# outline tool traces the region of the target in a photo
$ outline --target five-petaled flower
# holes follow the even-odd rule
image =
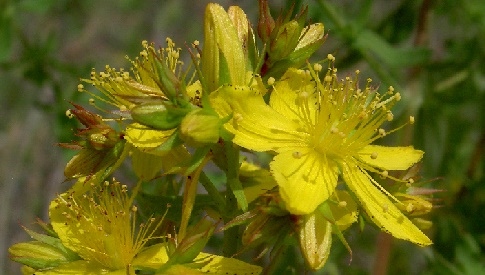
[[[274,83],[268,106],[259,91],[241,86],[224,86],[211,95],[212,103],[223,118],[232,114],[232,119],[224,126],[235,135],[234,142],[242,147],[256,151],[272,151],[277,154],[269,165],[278,184],[280,194],[290,212],[297,215],[303,215],[311,213],[334,193],[340,176],[358,200],[370,219],[383,230],[398,238],[405,239],[420,245],[428,245],[432,242],[393,204],[399,201],[384,189],[368,172],[373,172],[389,178],[388,170],[406,170],[422,158],[423,152],[412,147],[390,147],[371,145],[372,142],[386,135],[386,131],[380,127],[384,122],[394,119],[390,109],[395,102],[400,100],[400,95],[390,87],[386,95],[381,95],[373,90],[368,82],[364,90],[358,88],[357,77],[338,80],[336,70],[330,61],[328,70],[322,82],[317,73],[323,68],[318,64],[307,70],[289,69],[280,80]],[[329,54],[329,60],[334,62],[334,57]]]

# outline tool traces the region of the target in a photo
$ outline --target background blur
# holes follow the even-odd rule
[[[384,139],[392,144],[413,145],[426,152],[420,174],[429,187],[447,190],[438,195],[437,207],[432,216],[433,228],[426,233],[436,242],[432,247],[423,249],[405,242],[394,240],[368,226],[361,235],[358,229],[345,233],[353,250],[353,259],[349,266],[349,255],[338,241],[334,242],[330,259],[321,274],[485,274],[485,162],[483,158],[485,143],[485,3],[481,0],[452,0],[430,1],[383,0],[341,1],[307,0],[297,1],[297,7],[307,3],[312,22],[323,22],[329,37],[313,61],[324,59],[329,52],[335,55],[341,77],[359,67],[362,79],[371,77],[383,88],[392,85],[401,92],[403,100],[397,105],[395,116],[403,119],[413,114],[418,122]],[[48,221],[46,207],[55,194],[69,187],[69,183],[63,183],[63,168],[74,152],[56,147],[56,142],[68,142],[74,139],[70,130],[77,126],[64,116],[70,100],[87,106],[87,95],[76,93],[79,78],[88,78],[91,68],[102,69],[107,63],[114,67],[130,67],[124,55],[135,57],[141,49],[141,41],[145,39],[165,46],[165,37],[170,36],[180,47],[197,39],[202,41],[203,13],[207,1],[65,0],[2,0],[0,7],[0,274],[20,274],[19,265],[9,260],[7,250],[11,244],[29,239],[19,224],[31,227],[36,217]],[[245,10],[252,22],[256,23],[258,7],[256,0],[234,1],[219,1],[223,6],[238,5]],[[274,17],[293,1],[270,1]]]

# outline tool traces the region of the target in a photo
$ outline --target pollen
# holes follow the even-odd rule
[[[347,202],[345,201],[339,201],[338,205],[340,205],[338,206],[343,208],[347,206]]]
[[[370,157],[372,158],[370,159],[377,159],[378,155],[378,153],[377,152],[373,152]]]
[[[296,151],[292,153],[292,156],[297,159],[300,159],[302,157],[302,153],[298,151]]]

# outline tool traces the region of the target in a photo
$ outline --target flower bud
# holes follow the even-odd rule
[[[242,44],[238,36],[238,31],[233,24],[227,12],[218,4],[211,3],[206,7],[204,26],[204,44],[202,54],[202,73],[206,82],[209,92],[213,91],[223,84],[228,84],[241,85],[245,84],[246,62],[244,55]]]
[[[317,270],[323,267],[329,256],[331,244],[332,244],[332,224],[318,211],[315,212],[301,217],[303,220],[299,230],[300,246],[302,253],[308,264],[313,270]]]
[[[172,129],[177,127],[185,116],[190,110],[190,107],[180,108],[182,107],[175,107],[168,104],[170,103],[162,103],[160,104],[145,104],[136,106],[132,110],[132,118],[137,122],[144,125],[149,126],[155,129],[162,130],[167,130]]]
[[[188,114],[182,121],[180,125],[180,134],[181,138],[185,141],[187,145],[197,147],[204,146],[202,145],[217,143],[219,139],[219,133],[221,125],[221,122],[217,114],[210,112],[204,109],[196,109]]]
[[[35,269],[42,269],[57,266],[61,264],[70,262],[69,257],[61,250],[48,244],[37,241],[31,241],[33,242],[19,243],[15,244],[9,248],[9,252],[12,260],[23,264],[31,267]]]

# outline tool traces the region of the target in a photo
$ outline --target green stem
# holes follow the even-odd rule
[[[209,161],[210,157],[206,156],[202,162],[197,169],[187,176],[187,179],[185,185],[183,202],[182,211],[181,224],[179,230],[178,239],[180,243],[185,237],[188,225],[195,202],[197,191],[197,187],[200,175],[205,164]]]
[[[214,185],[214,184],[204,172],[202,172],[199,179],[201,183],[206,190],[208,194],[214,201],[218,209],[220,214],[222,215],[226,214],[224,212],[226,208],[224,198]]]
[[[235,148],[232,142],[226,140],[224,147],[227,159],[227,167],[226,176],[227,180],[226,187],[226,204],[224,218],[224,222],[226,223],[232,220],[237,212],[238,208],[238,204],[236,199],[230,186],[234,186],[231,181],[239,181],[239,150]],[[239,226],[234,226],[224,231],[223,246],[223,255],[226,257],[231,257],[237,253],[240,236],[239,230]]]

